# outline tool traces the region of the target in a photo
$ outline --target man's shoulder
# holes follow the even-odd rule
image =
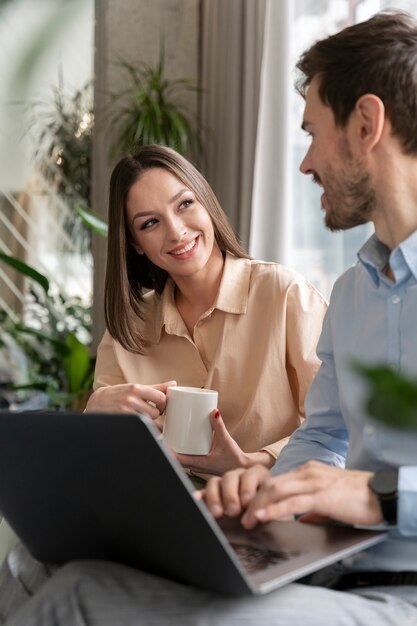
[[[363,280],[364,274],[364,269],[361,263],[357,261],[341,274],[336,280],[333,287],[332,292],[332,297],[336,294],[340,295],[345,293],[347,288],[355,288],[359,281]]]

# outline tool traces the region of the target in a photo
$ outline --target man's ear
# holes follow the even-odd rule
[[[373,94],[364,94],[357,100],[354,111],[356,139],[360,142],[362,152],[365,154],[369,152],[376,146],[383,136],[384,127],[386,120],[384,104],[380,98]]]

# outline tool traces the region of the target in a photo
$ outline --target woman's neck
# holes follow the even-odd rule
[[[224,258],[220,250],[216,250],[211,257],[204,270],[193,276],[186,277],[176,281],[175,299],[177,307],[192,337],[194,327],[199,318],[214,305],[220,285],[224,266]]]

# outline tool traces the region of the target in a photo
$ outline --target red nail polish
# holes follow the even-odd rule
[[[215,413],[215,418],[219,418],[220,416],[220,411],[217,409]]]

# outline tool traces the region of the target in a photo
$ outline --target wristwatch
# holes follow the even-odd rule
[[[398,479],[398,469],[388,469],[386,470],[380,470],[374,473],[372,477],[368,480],[368,485],[370,489],[378,498],[382,512],[384,521],[390,524],[397,524]]]

